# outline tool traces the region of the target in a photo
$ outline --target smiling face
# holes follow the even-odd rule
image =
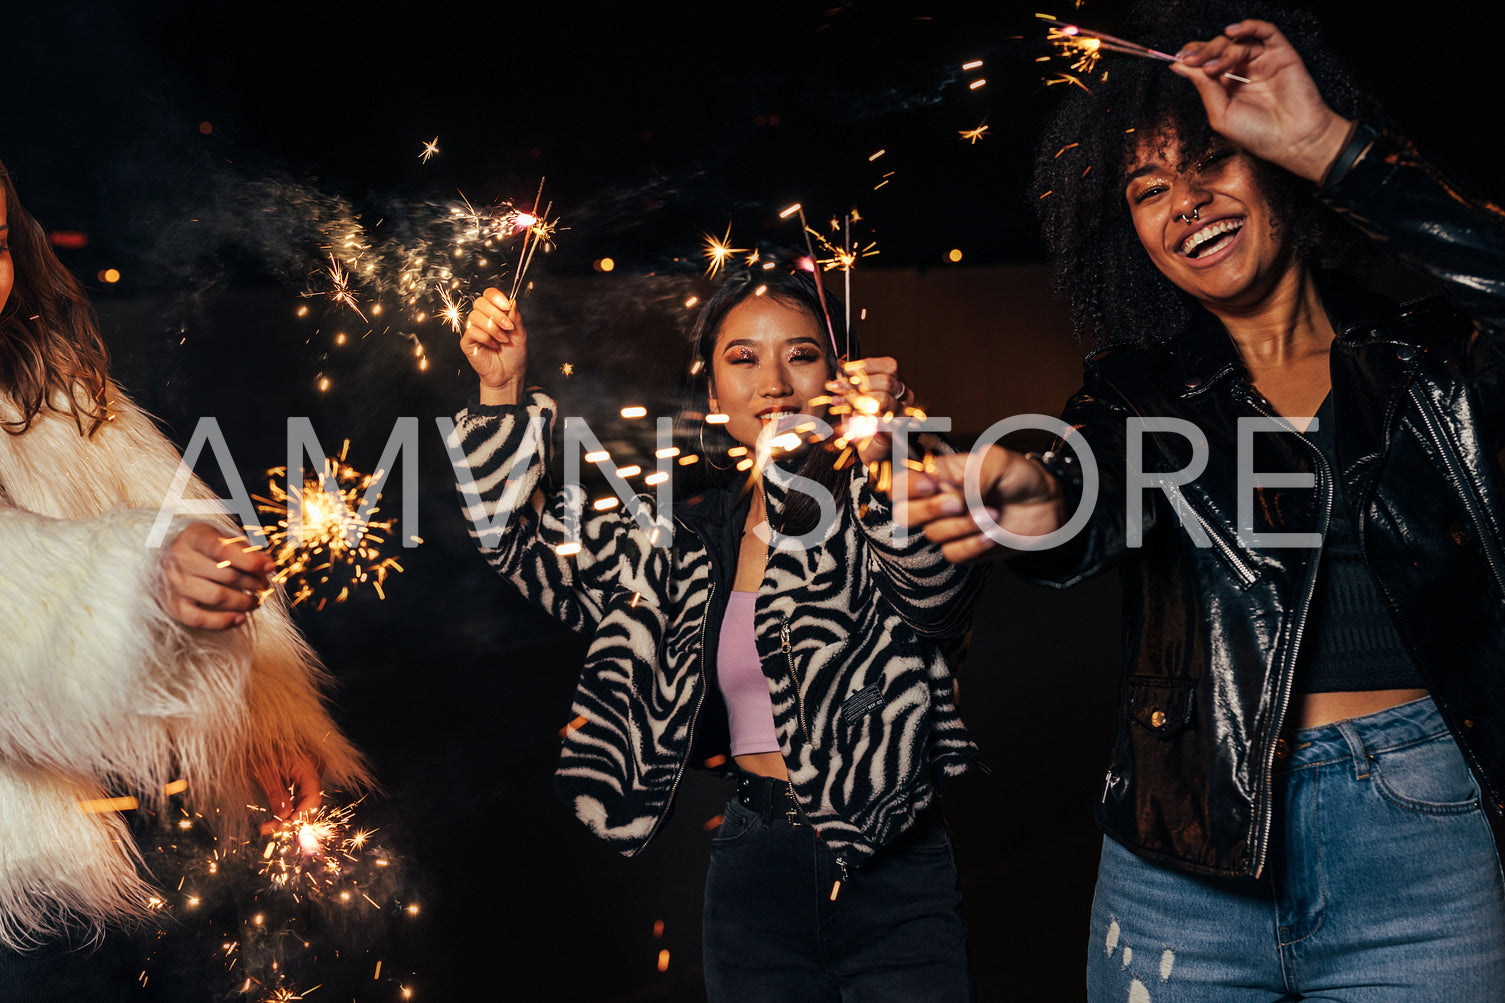
[[[1173,131],[1163,129],[1143,134],[1127,163],[1125,196],[1138,239],[1155,265],[1171,282],[1210,309],[1247,309],[1259,305],[1294,266],[1286,238],[1289,228],[1276,224],[1253,157],[1221,138],[1199,156],[1187,157]]]
[[[751,296],[730,310],[721,324],[712,354],[711,409],[729,415],[725,431],[741,444],[753,447],[763,426],[781,414],[813,413],[808,401],[826,393],[825,382],[831,378],[828,354],[822,340],[827,336],[819,323],[804,309],[767,296]]]

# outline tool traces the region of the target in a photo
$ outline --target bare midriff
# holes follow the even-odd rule
[[[788,780],[787,769],[780,753],[776,752],[740,754],[734,757],[738,766],[746,772],[761,776],[772,777],[781,780]]]
[[[1293,723],[1299,728],[1312,728],[1374,713],[1427,696],[1427,690],[1419,689],[1398,689],[1309,693],[1300,697]]]

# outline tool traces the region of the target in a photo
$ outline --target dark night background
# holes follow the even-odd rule
[[[420,417],[420,514],[422,546],[393,553],[407,570],[342,604],[300,608],[300,620],[338,679],[339,718],[372,757],[384,790],[357,809],[401,865],[402,901],[422,903],[421,915],[315,922],[310,951],[286,964],[312,1000],[503,1000],[698,1000],[700,888],[723,784],[692,770],[674,817],[640,859],[624,860],[593,839],[550,794],[550,776],[584,646],[495,580],[469,543],[433,418],[455,412],[472,390],[453,333],[400,301],[390,276],[376,275],[361,302],[388,308],[369,322],[309,292],[327,288],[318,222],[358,217],[375,245],[411,248],[433,238],[450,203],[530,202],[542,176],[562,227],[555,250],[534,260],[527,309],[540,378],[621,457],[645,445],[640,427],[616,417],[625,403],[671,414],[689,295],[705,295],[700,235],[731,228],[734,246],[793,242],[799,231],[776,212],[798,200],[816,223],[856,205],[881,253],[860,263],[852,288],[869,354],[896,354],[936,414],[953,415],[961,442],[1007,414],[1056,410],[1075,385],[1077,351],[1047,282],[1026,184],[1032,137],[1058,92],[1043,86],[1044,31],[1029,4],[879,4],[826,2],[747,5],[426,4],[400,8],[330,4],[30,3],[7,11],[3,156],[29,208],[51,230],[86,234],[87,245],[59,250],[93,293],[119,378],[183,445],[202,416],[217,417],[248,490],[263,493],[266,469],[283,463],[286,417],[307,414],[330,454],[348,437],[354,466],[372,468],[398,416]],[[1098,839],[1089,817],[1108,736],[1118,653],[1115,581],[1097,581],[1062,595],[1024,586],[998,568],[984,599],[962,681],[963,710],[993,772],[960,780],[949,793],[980,1000],[1078,1000]],[[1445,20],[1318,3],[1332,39],[1420,146],[1466,188],[1496,199],[1505,194],[1497,132],[1499,16],[1453,6]],[[241,985],[213,955],[231,915],[187,918],[160,941],[143,999],[200,1000]],[[1122,4],[1089,2],[1054,14],[1113,31]],[[495,280],[495,263],[455,270],[467,295]],[[974,145],[958,134],[985,122],[990,131]],[[425,164],[417,154],[436,135],[441,153]],[[224,485],[207,454],[198,472]]]

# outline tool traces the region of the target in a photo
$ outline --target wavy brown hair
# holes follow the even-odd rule
[[[43,408],[71,414],[81,434],[92,435],[107,418],[108,355],[99,332],[96,317],[81,284],[52,251],[43,228],[21,205],[10,173],[0,163],[0,191],[4,197],[14,278],[11,293],[0,315],[0,390],[11,399],[19,413],[17,420],[0,419],[6,433],[22,435]]]

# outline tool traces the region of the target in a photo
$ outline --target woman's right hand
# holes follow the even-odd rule
[[[462,350],[480,379],[479,400],[483,405],[516,404],[521,400],[527,362],[527,333],[516,304],[501,291],[490,287],[473,302],[460,343]]]
[[[1191,82],[1198,91],[1213,129],[1253,154],[1313,183],[1320,182],[1347,142],[1353,123],[1329,108],[1295,48],[1271,22],[1249,19],[1227,26],[1224,33],[1208,41],[1193,41],[1184,46],[1170,69]],[[1225,75],[1232,73],[1249,81],[1244,83]]]
[[[1015,553],[993,538],[977,521],[977,514],[984,514],[1006,532],[1028,537],[1044,536],[1066,524],[1064,497],[1060,483],[1043,465],[1028,456],[994,445],[977,455],[963,453],[932,457],[924,473],[908,470],[895,470],[893,490],[896,520],[912,529],[922,527],[927,538],[942,545],[943,556],[956,564],[1006,556]],[[977,487],[984,507],[982,513],[970,512],[966,503],[965,486],[969,461],[976,464]]]

